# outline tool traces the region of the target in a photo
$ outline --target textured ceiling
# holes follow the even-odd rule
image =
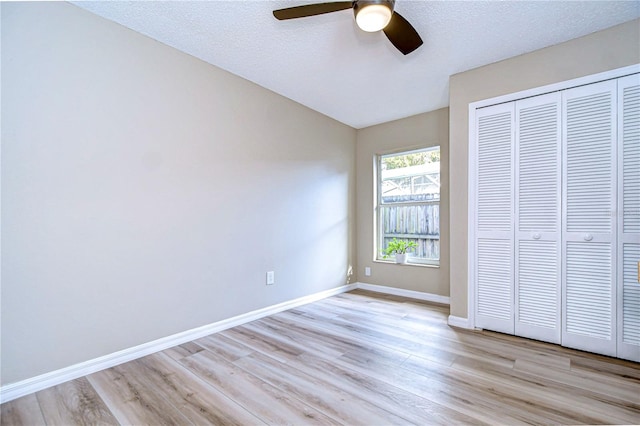
[[[251,81],[355,128],[360,128],[448,106],[448,77],[453,74],[569,40],[640,17],[640,1],[426,1],[396,0],[396,10],[414,26],[424,40],[424,46],[405,57],[389,43],[382,32],[366,33],[357,29],[351,10],[286,21],[277,21],[271,10],[311,3],[307,1],[140,1],[72,2],[78,6],[146,35]]]

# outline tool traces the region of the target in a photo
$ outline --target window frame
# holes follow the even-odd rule
[[[381,208],[387,206],[407,206],[440,205],[441,201],[441,192],[438,193],[439,197],[438,200],[414,201],[406,201],[387,203],[382,204],[382,161],[383,157],[407,155],[420,152],[439,151],[441,154],[441,147],[439,144],[430,146],[415,148],[397,150],[375,154],[373,159],[374,179],[374,245],[373,262],[395,263],[393,261],[382,257],[383,233],[381,219]],[[409,256],[406,265],[416,266],[439,267],[441,259],[441,252],[438,259],[426,259]],[[440,226],[440,217],[438,217],[438,229]],[[438,174],[441,179],[441,167]],[[440,234],[437,242],[441,243]]]

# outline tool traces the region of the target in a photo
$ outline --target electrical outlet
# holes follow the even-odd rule
[[[365,276],[371,276],[371,268],[369,267],[365,267]]]
[[[275,278],[274,271],[268,271],[266,274],[266,284],[269,285],[273,285],[275,282]]]

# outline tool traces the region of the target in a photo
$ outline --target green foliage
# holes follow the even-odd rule
[[[401,168],[419,165],[427,163],[440,162],[440,149],[428,151],[391,157],[387,157],[383,159],[383,164],[386,170]]]
[[[407,250],[417,247],[417,245],[414,241],[404,240],[398,240],[397,238],[393,238],[393,240],[389,242],[385,251],[384,258],[388,258],[392,254],[402,254],[407,253]]]

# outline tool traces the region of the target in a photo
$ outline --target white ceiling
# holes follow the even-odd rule
[[[303,1],[263,1],[120,1],[72,2],[78,6],[153,38],[262,86],[355,128],[360,128],[448,106],[448,79],[450,75],[575,38],[640,17],[640,1],[428,1],[396,0],[396,10],[413,25],[424,40],[424,45],[405,57],[391,45],[382,32],[366,33],[357,29],[351,10],[280,22],[272,16],[272,10],[315,2]]]

